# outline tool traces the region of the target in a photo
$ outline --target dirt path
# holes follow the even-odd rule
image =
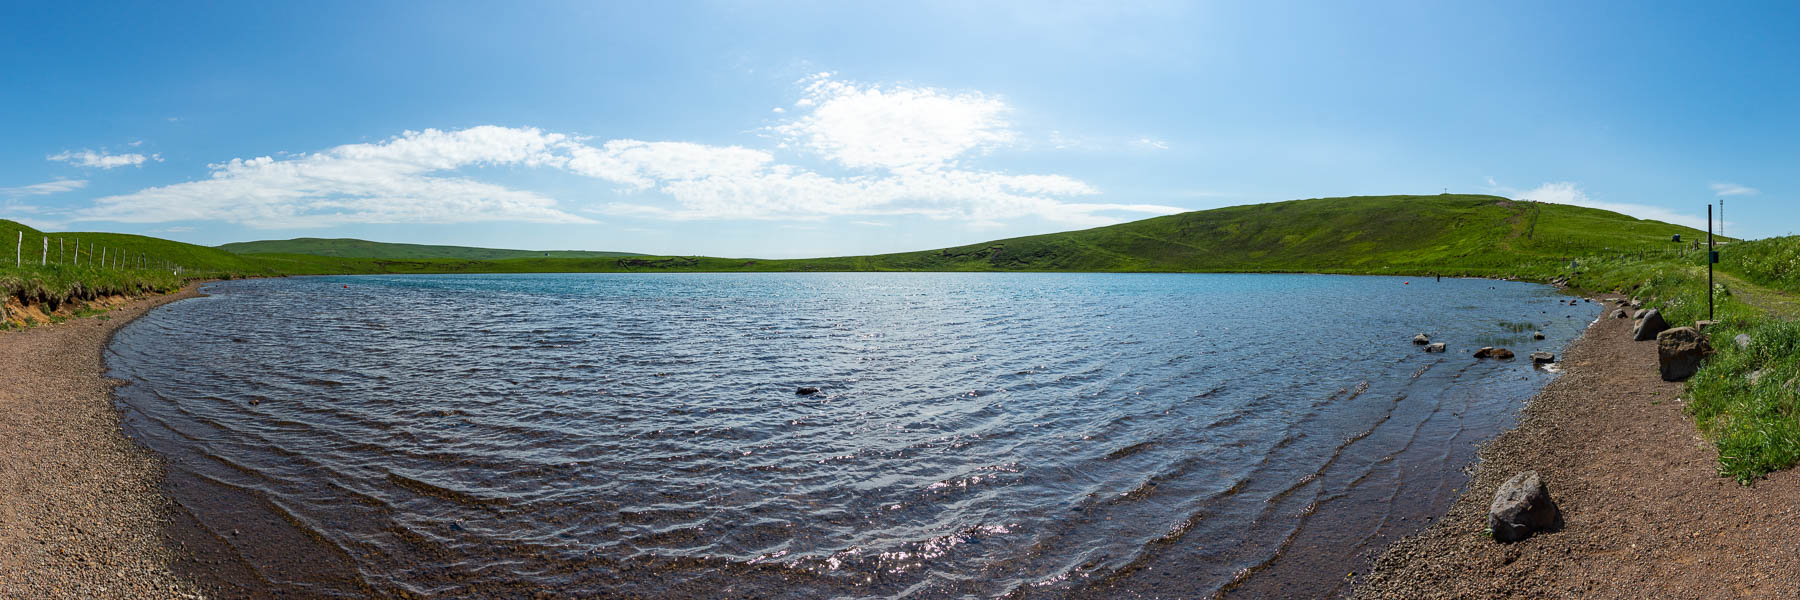
[[[103,350],[115,329],[156,305],[198,295],[192,287],[180,293],[129,302],[101,316],[0,334],[0,502],[0,598],[194,598],[194,588],[170,572],[171,555],[159,533],[167,508],[159,487],[161,464],[122,434],[102,362]]]
[[[1724,272],[1715,272],[1716,282],[1726,285],[1734,297],[1741,301],[1767,313],[1788,320],[1800,319],[1800,299],[1790,294],[1760,286]]]
[[[1800,473],[1784,470],[1747,488],[1716,474],[1716,450],[1699,436],[1678,399],[1682,384],[1662,382],[1657,374],[1654,342],[1629,342],[1631,319],[1603,318],[1561,358],[1568,372],[1548,385],[1533,401],[1519,427],[1496,438],[1480,451],[1481,463],[1468,489],[1445,516],[1422,533],[1393,544],[1359,585],[1356,596],[1364,598],[1797,598],[1800,590]],[[1485,535],[1487,506],[1500,482],[1529,468],[1542,473],[1567,522],[1563,530],[1504,546]]]

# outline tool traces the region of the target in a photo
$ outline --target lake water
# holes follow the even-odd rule
[[[222,282],[205,287],[212,296],[168,304],[119,331],[108,355],[128,433],[169,459],[168,491],[210,545],[200,569],[232,575],[239,584],[303,595],[420,594],[437,597],[511,595],[677,597],[1271,597],[1332,595],[1389,539],[1415,531],[1448,505],[1478,444],[1511,424],[1526,400],[1554,375],[1523,358],[1534,349],[1561,351],[1601,310],[1541,285],[1489,281],[1298,275],[965,274],[574,274],[319,277]],[[1478,362],[1468,354],[1483,344],[1512,347],[1519,360]],[[1424,354],[1410,339],[1421,331],[1450,346],[1447,354]]]

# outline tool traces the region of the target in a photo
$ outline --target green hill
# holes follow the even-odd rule
[[[1292,271],[1358,273],[1529,274],[1564,264],[1571,258],[1626,252],[1673,252],[1687,245],[1670,241],[1678,233],[1688,241],[1705,235],[1695,229],[1590,208],[1519,201],[1481,195],[1435,195],[1309,199],[1190,212],[1086,230],[1016,238],[938,250],[847,258],[779,261],[875,270],[957,270],[1248,272]]]
[[[349,238],[297,238],[286,240],[270,240],[222,244],[219,249],[238,254],[295,254],[355,258],[497,260],[520,258],[597,258],[633,256],[638,254],[625,252],[576,251],[563,250],[543,251],[376,242]]]

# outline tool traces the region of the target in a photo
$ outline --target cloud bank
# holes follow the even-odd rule
[[[100,198],[76,219],[134,222],[217,220],[264,228],[318,227],[354,223],[455,223],[501,221],[592,223],[586,215],[629,215],[674,220],[723,219],[815,220],[841,216],[915,215],[987,225],[1025,216],[1079,225],[1101,225],[1120,221],[1112,213],[1169,214],[1182,209],[1161,205],[1075,201],[1101,192],[1081,180],[1057,174],[1017,174],[968,168],[964,161],[1014,142],[1018,135],[1003,117],[1010,109],[1001,99],[974,92],[954,93],[930,88],[870,86],[839,80],[824,72],[802,81],[804,91],[786,120],[762,131],[778,143],[773,150],[672,141],[601,140],[525,127],[481,126],[452,131],[409,131],[381,142],[343,145],[315,153],[276,158],[265,156],[210,165],[210,178]],[[479,181],[464,171],[484,166],[556,170],[604,182],[617,200],[572,206],[540,194]],[[815,159],[843,172],[830,174],[777,158],[775,150]]]
[[[120,154],[110,154],[103,151],[84,150],[78,152],[68,151],[46,157],[46,160],[66,162],[77,166],[104,169],[110,169],[127,166],[140,166],[148,160],[162,161],[160,155],[153,154],[148,156],[136,153]]]

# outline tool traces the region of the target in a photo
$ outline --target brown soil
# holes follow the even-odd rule
[[[1480,451],[1480,462],[1470,485],[1445,516],[1424,531],[1392,545],[1358,586],[1356,596],[1367,598],[1797,598],[1800,591],[1800,473],[1784,470],[1748,488],[1717,474],[1716,452],[1681,409],[1682,384],[1662,382],[1657,374],[1655,342],[1630,342],[1631,319],[1602,318],[1560,358],[1567,370],[1533,399],[1518,427],[1499,436]],[[1564,528],[1512,544],[1495,543],[1485,534],[1488,505],[1501,482],[1524,470],[1540,471],[1565,518]]]
[[[172,556],[160,534],[169,506],[158,488],[163,474],[159,461],[123,436],[102,361],[103,350],[115,329],[156,305],[198,295],[191,287],[180,293],[126,302],[111,298],[105,305],[116,306],[106,315],[0,334],[0,502],[0,598],[196,598],[195,587],[170,572]]]

